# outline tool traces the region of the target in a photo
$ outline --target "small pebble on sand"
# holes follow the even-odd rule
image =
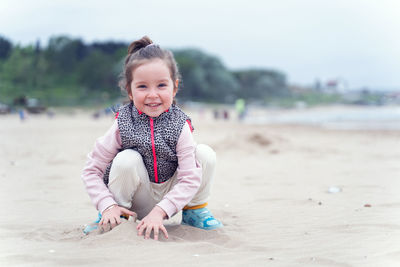
[[[334,194],[334,193],[338,193],[342,191],[342,189],[338,187],[334,186],[328,188],[328,192]]]

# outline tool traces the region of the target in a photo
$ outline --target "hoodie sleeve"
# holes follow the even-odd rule
[[[91,200],[99,212],[103,212],[109,205],[117,204],[112,194],[104,183],[103,178],[104,173],[108,165],[114,158],[121,148],[122,146],[117,120],[114,123],[105,135],[97,139],[93,149],[87,156],[87,161],[81,177]]]
[[[177,177],[178,182],[164,197],[157,205],[163,209],[167,214],[169,218],[181,210],[184,206],[190,202],[197,192],[201,184],[202,172],[201,167],[196,163],[195,154],[196,145],[189,125],[187,122],[183,128],[176,147],[178,160]]]

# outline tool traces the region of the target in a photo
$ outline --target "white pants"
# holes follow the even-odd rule
[[[177,172],[167,181],[160,184],[150,182],[148,174],[141,155],[136,151],[132,149],[126,149],[117,154],[110,169],[108,186],[115,200],[118,204],[135,212],[140,220],[146,216],[154,207],[173,187],[177,182]],[[195,196],[186,206],[194,206],[206,203],[210,194],[211,182],[215,173],[216,157],[215,152],[207,145],[199,144],[196,148],[195,155],[197,164],[201,166],[202,170],[202,181],[199,189]]]

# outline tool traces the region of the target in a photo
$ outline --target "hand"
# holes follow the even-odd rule
[[[111,228],[113,228],[121,223],[121,220],[120,215],[125,214],[127,214],[131,216],[136,216],[136,213],[133,212],[123,207],[121,207],[117,205],[113,205],[113,207],[104,211],[102,215],[102,218],[99,223],[99,227],[105,231],[109,230],[108,227],[109,223],[111,226]]]
[[[164,210],[159,207],[160,206],[155,206],[149,214],[141,220],[137,227],[139,237],[140,236],[144,234],[144,239],[149,239],[151,233],[153,229],[154,233],[154,240],[158,240],[159,230],[161,230],[164,234],[165,238],[169,239],[168,238],[168,234],[166,229],[163,224],[163,220],[167,215]]]

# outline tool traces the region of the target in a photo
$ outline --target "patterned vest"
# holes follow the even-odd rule
[[[132,102],[129,104],[125,105],[120,108],[117,119],[122,143],[122,150],[129,149],[133,149],[139,152],[143,158],[144,163],[149,175],[150,181],[156,183],[162,183],[170,179],[175,172],[178,166],[178,161],[176,153],[176,146],[184,125],[188,120],[191,127],[191,120],[181,109],[173,105],[165,112],[161,113],[157,118],[152,118],[136,109]],[[112,161],[107,168],[104,175],[104,183],[108,184],[109,173],[112,163]]]

